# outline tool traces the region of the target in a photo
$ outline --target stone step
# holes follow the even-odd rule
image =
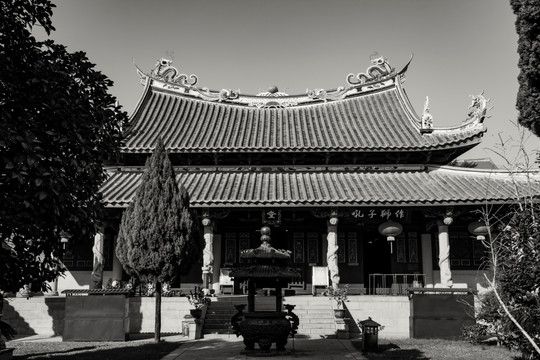
[[[230,319],[220,319],[210,318],[206,318],[205,321],[205,327],[208,323],[208,325],[226,325],[230,324]]]
[[[318,336],[333,336],[336,332],[336,327],[332,308],[332,304],[326,297],[318,296],[320,297],[303,296],[299,297],[291,296],[283,299],[283,303],[295,305],[294,313],[299,317],[300,325],[299,323],[298,335],[311,337]],[[236,313],[235,304],[247,304],[247,297],[236,297],[223,298],[219,297],[212,302],[208,309],[203,334],[230,334],[230,320]],[[255,301],[256,311],[275,311],[275,296],[256,296]]]
[[[221,323],[217,324],[207,324],[205,320],[205,329],[228,329],[230,328],[230,324]]]
[[[234,313],[228,314],[230,313],[213,313],[207,312],[206,319],[229,319],[229,320],[235,315]]]
[[[235,333],[231,330],[227,329],[204,329],[202,333],[203,335],[218,334],[233,334]]]

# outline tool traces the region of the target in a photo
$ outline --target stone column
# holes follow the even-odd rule
[[[450,265],[450,247],[449,238],[448,227],[453,221],[452,217],[447,217],[442,221],[437,221],[438,231],[439,255],[440,281],[442,287],[447,288],[451,288],[453,285],[452,275]]]
[[[202,274],[203,288],[209,290],[212,288],[213,276],[214,257],[213,252],[213,226],[212,222],[210,218],[205,218],[201,221],[204,227],[204,234],[205,246],[203,250],[203,259]]]
[[[103,286],[103,271],[105,260],[103,253],[104,249],[104,235],[103,231],[100,231],[94,235],[94,244],[92,249],[93,255],[93,270],[91,276],[90,289],[101,289]]]
[[[328,244],[327,255],[327,259],[328,267],[333,288],[336,289],[339,287],[340,280],[338,263],[338,259],[337,228],[338,219],[336,216],[332,216],[327,223],[327,240]]]

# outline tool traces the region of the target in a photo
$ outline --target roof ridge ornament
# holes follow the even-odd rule
[[[202,99],[209,101],[217,101],[219,102],[238,99],[240,95],[240,89],[235,90],[229,89],[222,89],[218,92],[209,90],[206,86],[203,88],[196,88]]]
[[[427,95],[424,106],[423,113],[421,120],[421,130],[420,128],[421,133],[429,133],[433,132],[433,117],[430,112],[429,107],[429,98]]]
[[[307,89],[306,90],[307,97],[313,100],[323,100],[325,103],[328,100],[339,100],[345,98],[348,90],[341,86],[334,91],[328,92],[327,90],[318,88],[313,90]]]
[[[371,59],[371,63],[374,64],[367,68],[366,72],[364,73],[353,74],[353,73],[348,74],[346,79],[348,84],[353,86],[362,85],[372,82],[376,82],[380,81],[389,76],[394,74],[395,70],[393,67],[391,67],[384,56],[380,56],[375,58],[373,56]]]
[[[468,127],[472,127],[478,124],[482,124],[485,118],[490,116],[486,116],[488,108],[487,103],[491,100],[490,98],[486,99],[484,96],[484,91],[483,89],[479,95],[468,95],[471,97],[472,101],[468,108],[469,110],[467,117],[462,123],[462,125]],[[492,109],[492,107],[488,109]]]
[[[275,85],[271,85],[266,92],[260,92],[255,96],[260,97],[285,97],[290,95],[284,92],[280,92],[278,87]]]
[[[197,76],[193,74],[189,75],[183,74],[179,74],[179,70],[172,66],[172,60],[162,58],[157,61],[153,70],[151,71],[150,76],[155,79],[163,81],[169,83],[177,84],[190,87],[195,85],[198,80]]]

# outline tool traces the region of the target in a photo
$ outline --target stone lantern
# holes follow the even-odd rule
[[[359,322],[362,332],[362,348],[364,352],[378,352],[378,333],[381,325],[370,318],[369,316],[368,319]]]
[[[387,240],[390,244],[391,249],[391,253],[393,253],[393,242],[395,241],[395,237],[401,234],[403,229],[402,225],[398,223],[391,220],[390,220],[378,226],[378,230],[380,234],[387,237]]]

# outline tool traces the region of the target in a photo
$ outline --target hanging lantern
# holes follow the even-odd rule
[[[481,241],[485,240],[485,235],[489,234],[490,228],[484,221],[477,221],[470,223],[468,226],[468,231],[472,234],[476,236],[476,239]]]
[[[387,240],[390,244],[391,249],[391,253],[393,253],[393,242],[395,241],[395,237],[401,234],[401,233],[403,229],[402,225],[398,223],[391,220],[390,220],[378,226],[378,230],[380,234],[387,237]]]
[[[65,251],[71,237],[71,234],[70,234],[66,232],[62,232],[60,235],[61,238],[62,250]]]

